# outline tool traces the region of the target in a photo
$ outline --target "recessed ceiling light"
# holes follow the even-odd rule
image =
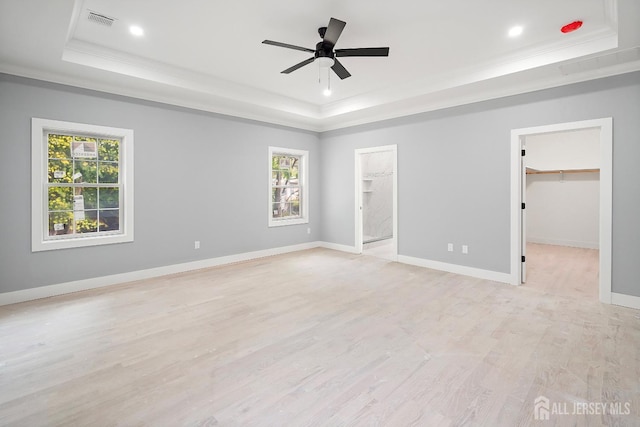
[[[142,36],[144,35],[144,31],[141,27],[134,25],[133,25],[129,27],[131,34],[133,34],[135,36]]]
[[[523,27],[521,26],[515,26],[511,28],[510,29],[508,33],[509,37],[516,37],[521,35],[523,31]]]
[[[327,89],[324,89],[323,94],[328,97],[329,96],[330,96],[332,92],[331,91],[328,87]]]

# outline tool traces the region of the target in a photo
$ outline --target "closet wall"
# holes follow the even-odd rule
[[[599,245],[599,162],[600,156],[599,133],[597,129],[575,131],[531,136],[526,138],[526,149],[525,164],[530,170],[527,176],[527,241],[530,242],[597,249]]]

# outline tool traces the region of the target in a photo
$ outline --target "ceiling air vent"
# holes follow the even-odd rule
[[[101,14],[89,11],[88,16],[88,20],[95,23],[109,27],[113,25],[114,19]]]

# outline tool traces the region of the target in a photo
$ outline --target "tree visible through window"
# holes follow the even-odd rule
[[[272,188],[273,218],[300,217],[300,186],[299,171],[300,157],[285,155],[274,155],[272,158]]]
[[[120,140],[96,138],[66,134],[47,133],[48,155],[48,236],[55,236],[75,234],[115,232],[120,231],[119,198],[119,154]]]
[[[296,223],[309,222],[306,218],[306,198],[308,197],[306,189],[306,163],[307,151],[284,149],[278,149],[270,147],[270,177],[271,181],[270,190],[270,226]]]

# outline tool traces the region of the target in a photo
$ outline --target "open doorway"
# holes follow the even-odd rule
[[[525,135],[523,139],[525,176],[522,197],[527,207],[523,210],[523,231],[526,260],[522,280],[527,287],[555,295],[598,300],[599,240],[600,135],[600,128],[587,128],[539,134]]]
[[[397,259],[397,145],[384,146],[355,150],[355,180],[356,184],[355,205],[356,252],[396,261]]]
[[[554,274],[553,268],[585,268],[578,262],[571,267],[563,257],[570,256],[571,251],[586,251],[579,255],[587,264],[590,250],[597,245],[597,267],[591,273],[597,276],[597,294],[602,302],[611,303],[612,153],[612,118],[600,119],[513,130],[512,134],[511,185],[511,264],[512,284],[519,285],[528,281],[530,257],[543,257],[546,250],[556,250],[555,261],[548,263],[550,259],[537,259],[539,270],[537,280],[545,280],[540,274]],[[567,203],[576,200],[572,191],[591,192],[590,196],[580,202],[584,207],[595,203],[597,212],[581,212]],[[575,137],[576,141],[561,145],[555,145],[560,139],[569,140]],[[530,196],[535,198],[536,209],[532,210]],[[590,150],[585,138],[593,137]],[[546,249],[536,245],[550,245]],[[558,209],[571,212],[562,212],[562,219]],[[593,222],[597,221],[597,232]],[[538,235],[528,236],[529,232]],[[577,145],[580,141],[586,145]],[[531,160],[526,157],[531,153]],[[597,188],[594,195],[593,186]],[[597,195],[597,201],[592,200]],[[551,205],[555,201],[557,206]]]

